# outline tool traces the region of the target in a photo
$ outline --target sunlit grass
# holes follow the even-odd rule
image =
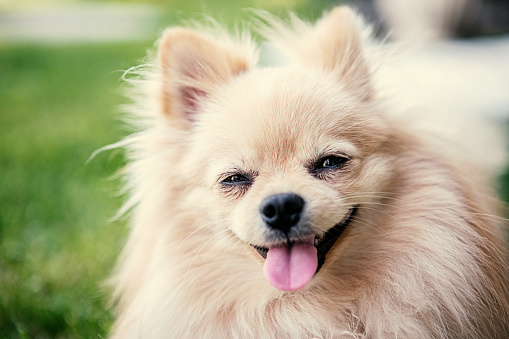
[[[0,181],[0,337],[12,338],[25,336],[32,338],[77,337],[90,338],[106,335],[112,316],[105,308],[106,292],[100,285],[110,271],[124,239],[125,228],[122,222],[108,222],[119,206],[118,182],[107,180],[123,162],[122,154],[116,151],[102,154],[86,165],[86,160],[95,149],[119,140],[125,133],[121,129],[115,113],[121,100],[118,90],[121,71],[139,62],[150,43],[101,46],[33,47],[0,47]]]

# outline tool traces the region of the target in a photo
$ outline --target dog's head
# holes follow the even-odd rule
[[[272,285],[282,290],[296,290],[306,286],[323,265],[333,260],[341,243],[347,241],[349,230],[358,218],[360,206],[372,200],[383,187],[390,165],[383,154],[388,132],[377,106],[371,87],[370,70],[363,55],[363,41],[357,16],[347,8],[338,8],[326,16],[313,27],[302,27],[293,35],[284,30],[280,32],[295,60],[289,66],[278,68],[255,68],[256,58],[249,45],[241,46],[230,41],[184,29],[173,29],[166,32],[160,43],[159,56],[163,80],[162,105],[165,115],[188,136],[188,149],[181,165],[183,179],[208,190],[208,199],[215,221],[251,247],[246,246],[256,260],[263,262],[264,274]]]

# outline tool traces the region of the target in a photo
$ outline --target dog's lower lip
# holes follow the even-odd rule
[[[316,272],[318,272],[325,261],[325,257],[328,252],[339,238],[348,225],[354,217],[359,205],[358,205],[351,209],[350,209],[343,219],[343,220],[327,231],[320,239],[316,238],[315,241],[315,246],[317,249],[318,262],[318,266]],[[264,259],[266,259],[269,249],[265,247],[251,244]]]

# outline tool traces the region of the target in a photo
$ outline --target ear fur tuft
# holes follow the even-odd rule
[[[234,77],[246,71],[256,63],[256,57],[240,45],[227,38],[222,39],[184,28],[173,28],[166,31],[161,38],[159,46],[159,63],[162,75],[162,109],[165,114],[183,121],[191,122],[195,120],[195,115],[199,110],[201,101],[216,90],[218,86],[225,83]]]
[[[267,21],[270,27],[262,29],[262,33],[274,46],[278,50],[292,61],[307,67],[321,68],[326,71],[335,73],[338,79],[342,81],[349,89],[365,100],[369,99],[372,90],[371,85],[371,71],[365,59],[365,46],[371,34],[370,28],[365,25],[361,17],[348,6],[337,7],[317,21],[314,26],[303,21],[294,15],[290,15],[290,24],[285,24],[278,19],[269,15],[261,15],[263,21]]]

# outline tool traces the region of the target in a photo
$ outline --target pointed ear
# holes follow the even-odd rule
[[[291,59],[308,67],[319,68],[336,74],[337,78],[343,82],[352,91],[364,99],[368,100],[371,92],[371,81],[370,68],[364,57],[364,45],[371,32],[358,14],[349,7],[341,6],[334,9],[329,13],[324,15],[313,27],[294,16],[291,17],[291,28],[289,29],[278,23],[274,25],[274,31],[269,32],[269,38],[281,52]]]
[[[243,53],[242,48],[236,46],[230,41],[221,41],[188,29],[174,28],[166,31],[161,39],[158,52],[162,78],[162,105],[163,113],[175,120],[182,126],[189,126],[195,119],[201,108],[201,103],[221,85],[249,68],[251,60]]]
[[[371,93],[371,79],[370,68],[364,56],[364,45],[366,37],[366,28],[361,17],[348,7],[344,6],[335,8],[332,12],[320,19],[308,37],[308,41],[305,44],[309,46],[303,51],[303,62],[310,64],[317,64],[322,68],[329,71],[335,72],[346,85],[367,101]]]

